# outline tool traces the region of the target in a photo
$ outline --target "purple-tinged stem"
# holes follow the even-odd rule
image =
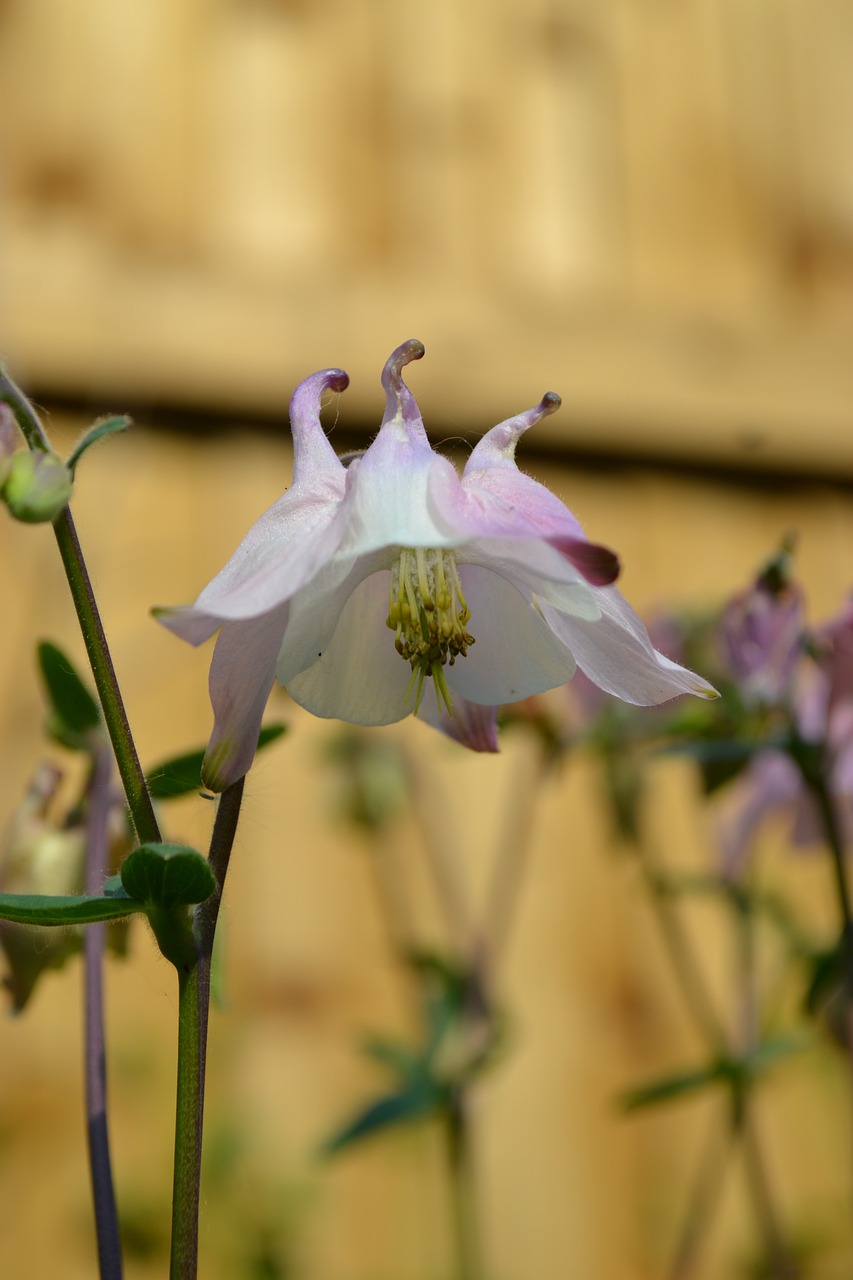
[[[122,1280],[122,1261],[117,1209],[112,1176],[107,1118],[105,1040],[103,1000],[103,959],[106,925],[92,924],[85,929],[84,945],[85,1063],[85,1084],[88,1146],[100,1275],[101,1280]],[[108,835],[112,758],[109,748],[105,745],[95,753],[88,798],[87,846],[85,881],[85,892],[90,895],[100,894],[108,867]]]

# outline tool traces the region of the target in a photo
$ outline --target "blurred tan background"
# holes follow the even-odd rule
[[[800,530],[798,561],[817,620],[837,608],[851,585],[853,417],[853,5],[847,0],[567,0],[405,6],[366,0],[6,0],[0,7],[0,77],[3,84],[0,345],[14,375],[48,406],[60,449],[98,412],[131,408],[142,425],[97,451],[82,469],[75,510],[144,761],[203,742],[209,730],[206,661],[150,622],[148,606],[191,599],[290,477],[285,407],[296,380],[333,363],[353,376],[336,412],[340,436],[375,431],[382,409],[378,372],[392,347],[415,335],[428,355],[409,377],[435,439],[473,436],[554,388],[565,400],[520,458],[569,502],[592,536],[622,551],[625,593],[640,610],[668,601],[716,601],[743,583],[785,532]],[[320,1165],[316,1145],[379,1081],[356,1053],[360,1033],[410,1025],[410,995],[395,970],[376,896],[371,852],[334,819],[334,784],[321,758],[330,726],[307,720],[278,693],[270,705],[293,729],[251,774],[225,914],[228,1003],[213,1019],[202,1275],[310,1280],[440,1280],[451,1275],[438,1135],[427,1126]],[[575,763],[547,784],[531,830],[530,868],[501,978],[513,1016],[510,1054],[481,1088],[476,1112],[487,1244],[493,1280],[654,1280],[665,1273],[715,1100],[626,1120],[613,1103],[619,1089],[698,1058],[694,1039],[629,862],[613,857],[590,767]],[[4,1275],[90,1277],[94,1270],[79,1100],[79,971],[47,977],[27,1014],[0,1035],[0,1227]],[[139,928],[130,962],[109,972],[116,1171],[132,1280],[162,1275],[169,1179],[175,997],[171,976]],[[769,1087],[760,1118],[779,1207],[800,1236],[830,1241],[810,1277],[850,1275],[848,1118],[841,1065],[815,1054]],[[49,636],[83,659],[50,532],[1,523],[0,816],[12,811],[43,748],[32,643]],[[387,732],[421,754],[459,833],[460,860],[477,896],[517,779],[531,769],[529,743],[513,740],[500,760],[465,758],[417,724]],[[654,823],[667,858],[699,866],[710,842],[685,769],[663,771]],[[756,1252],[754,1225],[736,1169],[697,1278],[739,1276]],[[793,860],[768,841],[766,866],[828,931],[834,924],[828,873],[819,858]],[[728,942],[713,911],[691,916],[721,1001],[731,995]],[[437,940],[435,908],[405,821],[393,843],[408,852],[425,941]],[[196,798],[171,811],[170,834],[205,843],[211,806]]]

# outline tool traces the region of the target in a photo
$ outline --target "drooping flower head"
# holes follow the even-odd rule
[[[805,621],[805,601],[802,589],[792,576],[791,555],[793,547],[792,540],[786,539],[779,551],[765,564],[748,588],[734,596],[725,607],[720,621],[719,640],[722,658],[728,674],[735,680],[746,702],[770,704],[780,702],[789,694],[793,674],[801,653]]]
[[[836,617],[810,632],[805,631],[801,592],[780,602],[777,620],[766,632],[773,642],[765,647],[770,674],[785,672],[785,683],[762,680],[762,688],[784,693],[781,739],[760,750],[727,790],[718,823],[723,869],[728,875],[738,875],[745,864],[755,836],[767,820],[775,817],[787,823],[792,844],[799,849],[827,842],[825,817],[809,776],[819,770],[844,846],[853,845],[853,606],[849,602]],[[794,618],[799,618],[799,631],[794,626]],[[785,655],[788,648],[795,661]]]
[[[321,400],[328,391],[344,391],[349,379],[341,369],[322,370],[299,385],[290,404],[295,457],[293,485],[255,524],[232,557],[189,608],[157,611],[164,625],[196,645],[220,629],[209,676],[215,722],[202,773],[207,786],[219,791],[242,776],[251,765],[266,699],[276,676],[297,702],[316,715],[367,725],[390,724],[414,712],[478,750],[497,750],[496,708],[565,683],[579,665],[599,687],[634,704],[653,705],[682,693],[715,696],[710,684],[656,652],[642,623],[612,584],[620,568],[613,552],[588,540],[576,518],[549,490],[517,470],[514,454],[520,435],[559,407],[560,397],[548,392],[537,406],[490,429],[473,450],[462,475],[429,444],[417,404],[402,378],[403,367],[424,355],[422,343],[411,339],[393,352],[381,375],[387,403],[379,433],[365,453],[346,466],[335,455],[320,425]]]

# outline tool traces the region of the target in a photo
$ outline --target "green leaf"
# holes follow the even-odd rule
[[[205,752],[204,747],[169,759],[152,768],[145,776],[152,799],[160,801],[179,797],[202,790],[201,770]],[[287,730],[287,726],[279,723],[262,726],[259,737],[258,750],[262,749],[283,736]]]
[[[117,415],[104,418],[96,422],[81,439],[68,459],[66,465],[72,473],[84,452],[98,441],[110,435],[126,430],[131,424],[131,419],[125,415]]]
[[[426,1068],[422,1056],[405,1043],[384,1036],[370,1036],[362,1044],[363,1052],[377,1062],[391,1069],[404,1081],[423,1076]]]
[[[17,894],[0,894],[0,919],[28,925],[51,926],[67,926],[120,919],[133,913],[146,910],[143,902],[131,897],[102,897],[81,895],[71,896],[60,896]]]
[[[701,1067],[675,1074],[628,1091],[620,1097],[620,1103],[626,1111],[634,1111],[660,1104],[722,1082],[741,1090],[785,1059],[809,1047],[810,1041],[801,1035],[788,1034],[767,1038],[742,1058],[722,1057]]]
[[[724,1059],[699,1068],[675,1074],[625,1092],[619,1099],[621,1106],[627,1111],[635,1111],[664,1103],[687,1094],[696,1092],[731,1076],[732,1064]]]
[[[743,1071],[752,1078],[756,1078],[766,1073],[782,1061],[811,1047],[813,1041],[803,1034],[790,1033],[765,1039],[743,1058],[740,1065]]]
[[[158,801],[174,798],[202,790],[201,769],[204,752],[203,748],[170,759],[151,769],[146,776],[147,785],[152,799]]]
[[[70,660],[58,647],[47,641],[41,641],[37,647],[37,656],[54,723],[53,731],[66,745],[79,747],[85,745],[85,738],[102,723],[98,703],[81,678]]]
[[[279,722],[274,723],[262,726],[259,736],[257,749],[261,750],[286,734],[288,727],[286,724]]]
[[[323,1151],[326,1155],[333,1155],[350,1146],[355,1142],[397,1125],[413,1122],[439,1110],[447,1103],[448,1093],[425,1079],[402,1091],[382,1097],[369,1104],[336,1134],[324,1144]]]
[[[120,872],[122,886],[131,897],[167,911],[176,907],[203,902],[215,891],[216,885],[214,874],[206,859],[197,851],[185,846],[163,843],[148,843],[140,846],[131,852],[122,864]]]

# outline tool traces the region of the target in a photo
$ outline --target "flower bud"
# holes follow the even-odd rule
[[[12,819],[6,835],[4,855],[0,864],[0,891],[7,893],[64,895],[82,892],[85,852],[85,830],[80,826],[58,827],[47,815],[61,780],[60,771],[44,764],[32,780],[25,798]],[[48,968],[59,968],[81,944],[78,930],[17,924],[0,920],[0,947],[5,954],[8,970],[4,981],[11,995],[15,1012],[19,1012],[25,1007],[41,974]]]
[[[69,502],[73,485],[72,476],[64,462],[55,454],[33,451],[20,451],[11,458],[3,490],[3,496],[11,513],[17,520],[28,523],[52,522]]]

